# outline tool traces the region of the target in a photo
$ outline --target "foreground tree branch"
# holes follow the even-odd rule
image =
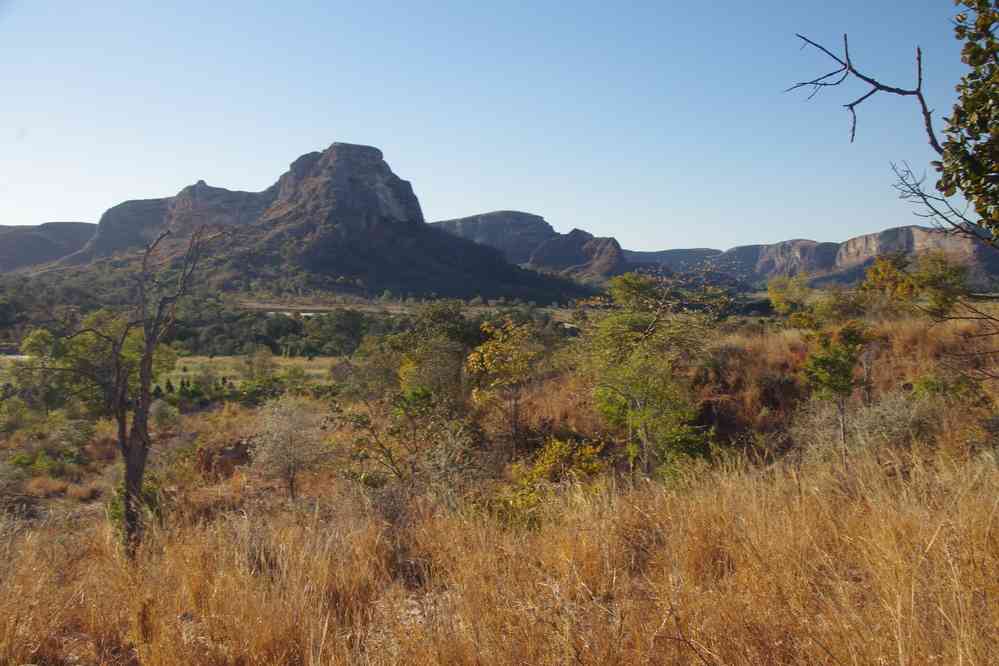
[[[850,142],[854,142],[856,136],[857,120],[856,108],[879,92],[905,97],[914,97],[919,105],[923,119],[925,132],[930,145],[939,155],[943,155],[943,149],[934,130],[932,116],[933,110],[929,108],[923,92],[923,67],[921,50],[917,45],[915,62],[916,68],[916,84],[914,88],[905,88],[888,85],[873,77],[862,72],[854,65],[849,49],[848,34],[843,36],[843,56],[837,55],[824,46],[800,34],[795,33],[805,47],[811,47],[820,51],[839,65],[835,70],[809,80],[796,83],[784,92],[788,92],[804,88],[811,88],[809,99],[814,97],[825,88],[839,86],[852,77],[870,86],[870,90],[853,101],[844,105],[851,117]]]

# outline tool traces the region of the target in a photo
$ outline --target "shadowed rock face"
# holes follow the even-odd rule
[[[274,187],[261,193],[238,192],[209,186],[203,181],[185,188],[174,197],[146,200],[127,201],[114,207],[103,214],[93,237],[82,249],[62,260],[62,264],[81,264],[119,252],[137,249],[146,245],[167,229],[177,237],[182,238],[201,225],[224,226],[246,225],[255,222],[273,199]]]
[[[533,252],[529,261],[530,266],[544,270],[549,270],[580,277],[603,277],[621,274],[628,270],[628,264],[625,260],[619,243],[613,238],[597,238],[587,232],[574,228],[569,234],[559,235],[544,242]]]
[[[90,223],[74,222],[55,222],[34,226],[0,227],[0,273],[13,271],[39,264],[55,261],[71,253],[78,251],[94,234],[96,225]]]
[[[559,235],[543,217],[518,211],[497,211],[478,215],[450,220],[435,222],[431,225],[454,235],[500,250],[510,263],[527,264],[537,248],[543,243]]]
[[[433,226],[449,233],[500,250],[509,261],[542,271],[558,273],[571,277],[596,279],[626,272],[628,265],[618,242],[613,238],[598,238],[582,230],[576,229],[567,234],[559,234],[542,217],[517,211],[498,211],[469,217],[432,223]]]

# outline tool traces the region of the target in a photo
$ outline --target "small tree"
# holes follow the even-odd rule
[[[273,357],[272,351],[264,345],[259,345],[250,353],[244,358],[243,363],[242,371],[245,378],[250,381],[260,382],[269,380],[273,378],[277,372],[278,366]]]
[[[808,284],[808,274],[801,273],[794,276],[779,276],[770,280],[767,286],[768,296],[774,308],[778,313],[787,315],[804,310],[811,295],[811,290]]]
[[[162,233],[146,247],[131,275],[133,283],[128,306],[122,312],[100,311],[85,319],[81,325],[71,321],[65,326],[56,326],[58,334],[44,338],[29,335],[29,353],[44,358],[41,368],[64,377],[98,401],[102,411],[112,416],[117,424],[117,438],[125,469],[122,515],[126,555],[133,558],[141,538],[140,504],[143,497],[142,486],[152,442],[149,431],[150,411],[153,401],[153,381],[167,348],[159,344],[175,324],[178,302],[189,293],[198,267],[213,240],[221,235],[199,226],[186,242],[186,251],[179,253],[167,251],[168,230]]]
[[[434,337],[423,341],[404,355],[398,371],[400,387],[404,393],[411,394],[420,390],[428,391],[436,397],[456,403],[462,399],[464,394],[463,377],[463,365],[467,349],[459,341],[444,337]]]
[[[321,405],[304,397],[287,394],[264,405],[258,416],[258,429],[253,450],[253,466],[266,477],[277,479],[284,483],[290,499],[296,499],[296,484],[300,473],[323,462],[330,454],[325,431],[325,418]]]
[[[507,422],[512,454],[516,455],[521,427],[520,402],[523,389],[534,375],[535,367],[542,351],[530,324],[516,324],[510,319],[498,326],[488,323],[482,324],[482,331],[489,339],[475,348],[466,359],[465,366],[476,387],[473,392],[473,398],[480,403],[498,400]]]
[[[679,456],[703,453],[707,448],[710,433],[691,424],[695,413],[688,377],[692,363],[700,357],[712,332],[712,324],[727,308],[727,295],[705,284],[699,275],[659,276],[628,274],[612,279],[610,289],[615,308],[586,328],[580,347],[579,365],[592,383],[597,407],[608,423],[627,429],[628,444],[633,460],[638,460],[644,474],[649,475]]]
[[[804,370],[807,380],[819,398],[833,401],[836,405],[839,417],[841,443],[845,451],[847,440],[847,404],[855,389],[863,384],[855,376],[867,336],[862,326],[855,322],[846,324],[836,335],[824,333],[819,336],[819,348],[811,353],[805,364]]]

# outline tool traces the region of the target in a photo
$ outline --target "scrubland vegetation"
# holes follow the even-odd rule
[[[183,316],[155,355],[150,457],[141,493],[142,539],[134,553],[122,543],[123,497],[118,431],[96,382],[110,352],[101,335],[118,327],[114,312],[92,311],[80,333],[64,338],[32,322],[28,306],[8,329],[29,358],[3,364],[0,572],[0,662],[20,664],[685,663],[988,663],[999,650],[999,457],[990,320],[948,319],[964,307],[991,308],[968,300],[960,269],[935,256],[911,266],[896,256],[878,261],[860,289],[816,292],[802,278],[771,283],[772,317],[735,316],[730,294],[691,278],[629,275],[613,280],[608,297],[580,304],[568,325],[529,307],[485,312],[454,301],[426,302],[403,315],[341,314],[326,322],[286,318],[316,345],[336,345],[337,356],[287,361],[288,348],[258,337],[219,367],[192,345]],[[260,317],[260,333],[289,323]]]

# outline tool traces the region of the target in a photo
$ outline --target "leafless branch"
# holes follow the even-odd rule
[[[902,200],[921,206],[923,211],[914,213],[918,216],[930,220],[933,225],[950,233],[967,237],[975,241],[984,243],[999,250],[999,240],[991,234],[983,231],[977,221],[969,216],[970,205],[965,204],[959,209],[954,203],[952,198],[928,189],[924,186],[926,175],[917,176],[908,163],[904,162],[900,164],[892,163],[892,169],[896,176],[895,188]]]
[[[802,48],[811,47],[820,51],[838,64],[838,68],[828,73],[809,80],[797,82],[784,92],[788,92],[803,88],[811,88],[809,99],[814,98],[823,88],[839,86],[851,76],[870,86],[870,90],[853,101],[844,105],[851,117],[850,142],[854,142],[856,135],[857,119],[856,108],[865,101],[880,92],[906,97],[914,97],[918,102],[924,123],[924,127],[930,146],[939,154],[943,155],[943,149],[937,138],[933,127],[932,116],[933,111],[929,107],[923,93],[923,71],[922,52],[920,48],[916,47],[916,84],[914,88],[904,88],[885,84],[877,79],[862,72],[855,66],[850,54],[848,36],[843,34],[843,54],[841,58],[824,46],[800,34],[795,35],[802,41]]]

